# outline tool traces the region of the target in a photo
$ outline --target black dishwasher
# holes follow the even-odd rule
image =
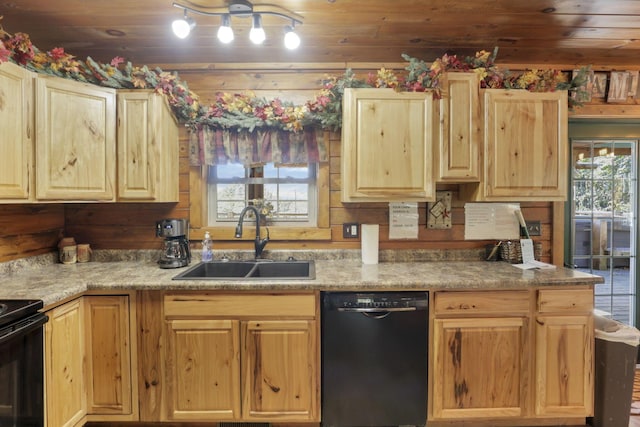
[[[326,427],[349,426],[391,426],[408,425],[421,426],[426,425],[427,407],[428,292],[323,292],[322,300],[322,425]]]

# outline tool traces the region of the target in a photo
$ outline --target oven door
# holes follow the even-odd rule
[[[43,338],[43,326],[48,320],[47,316],[40,312],[32,316],[0,329],[0,394],[0,427],[43,427],[44,423]]]

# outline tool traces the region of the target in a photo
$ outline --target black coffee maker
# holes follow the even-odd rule
[[[191,260],[191,255],[189,247],[188,232],[188,220],[184,219],[165,219],[156,222],[156,237],[164,237],[163,247],[160,258],[158,261],[160,268],[177,268],[187,266]]]

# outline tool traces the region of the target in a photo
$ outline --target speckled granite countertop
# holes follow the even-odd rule
[[[375,265],[364,265],[360,262],[359,251],[342,251],[319,255],[316,251],[295,253],[297,259],[315,259],[317,277],[313,280],[293,280],[289,279],[271,280],[171,280],[184,269],[161,269],[156,265],[157,253],[149,251],[120,252],[116,261],[109,251],[95,251],[93,262],[68,265],[55,263],[55,256],[43,256],[0,265],[0,299],[23,298],[43,299],[46,306],[89,290],[230,290],[234,291],[281,290],[374,290],[455,289],[519,289],[535,286],[555,286],[603,283],[603,278],[564,268],[543,271],[521,270],[505,262],[484,262],[478,254],[420,253],[409,256],[391,252],[380,256],[380,263]],[[239,257],[248,258],[246,253],[240,253]],[[269,258],[281,259],[283,255]]]

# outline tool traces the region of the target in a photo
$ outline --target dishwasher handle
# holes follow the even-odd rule
[[[415,307],[407,307],[385,308],[374,308],[368,307],[366,308],[362,307],[358,308],[358,307],[351,308],[339,307],[336,311],[345,312],[368,313],[381,313],[402,312],[406,312],[415,311],[418,309]]]

